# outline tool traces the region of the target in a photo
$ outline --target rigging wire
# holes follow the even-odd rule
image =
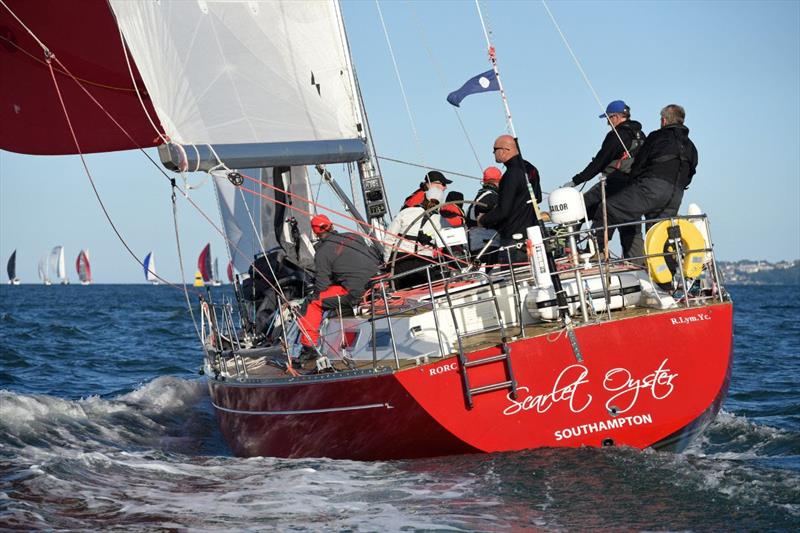
[[[188,292],[185,276],[184,268],[178,223],[177,206],[175,190],[176,185],[173,179],[172,184],[171,198],[173,219],[173,224],[177,250],[181,280],[182,285],[184,289],[183,291],[185,299],[196,333],[201,344],[203,344],[203,338],[199,328],[197,322]]]
[[[631,158],[630,154],[615,126],[610,122],[610,118],[602,104],[598,95],[568,41],[560,26],[557,22],[548,5],[546,0],[541,0],[543,6],[555,27],[573,60],[581,75],[591,92],[599,108],[609,121],[609,123],[628,157]]]
[[[447,92],[447,83],[440,64],[436,61],[431,48],[428,42],[427,35],[415,8],[414,3],[410,3],[411,12],[415,22],[415,26],[418,30],[421,36],[421,41],[427,53],[436,73],[443,91]],[[460,110],[457,106],[450,106],[454,113],[458,121],[462,131],[467,141],[477,164],[480,173],[483,168],[475,147],[463,121]]]
[[[420,159],[424,162],[425,159],[422,145],[411,110],[399,70],[391,42],[381,9],[379,0],[375,0],[376,5],[391,58],[396,76],[401,92],[412,131]]]
[[[377,156],[378,158],[383,160],[416,167],[439,171],[451,175],[458,176],[480,181],[483,178],[467,174],[430,167],[420,164],[388,157],[384,156]]]
[[[361,226],[372,228],[369,223],[363,222],[344,213],[312,201],[289,191],[285,191],[269,184],[261,182],[261,185],[265,186],[269,189],[282,192],[303,202],[310,205],[324,210],[355,223],[356,227]],[[312,213],[289,203],[282,202],[256,191],[240,186],[244,191],[257,196],[305,215],[310,215]],[[344,228],[357,235],[375,242],[383,244],[389,244],[389,242],[381,239],[371,234],[358,231],[357,229],[344,226]],[[381,229],[382,234],[397,238],[398,242],[407,242],[411,244],[418,244],[417,242],[407,238],[404,235],[391,233]],[[441,252],[440,257],[467,265],[466,261]],[[431,263],[439,264],[434,258],[413,253],[408,253]],[[256,179],[246,174],[241,174],[244,178],[254,182],[259,182]],[[422,245],[417,246],[421,248],[434,248]],[[456,268],[446,264],[451,270]]]

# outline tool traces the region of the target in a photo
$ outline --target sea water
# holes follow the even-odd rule
[[[0,288],[0,529],[150,531],[163,529],[384,531],[399,530],[488,531],[581,531],[590,529],[680,531],[756,530],[796,530],[800,522],[800,287],[730,286],[735,302],[735,356],[730,393],[717,420],[682,454],[615,448],[554,449],[401,461],[363,462],[314,459],[234,458],[220,436],[203,380],[197,373],[202,356],[182,292],[166,286],[24,286]]]

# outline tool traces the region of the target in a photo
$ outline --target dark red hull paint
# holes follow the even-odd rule
[[[518,398],[512,401],[506,389],[477,396],[472,410],[466,408],[457,361],[452,358],[406,370],[349,377],[334,375],[313,380],[302,379],[291,383],[208,381],[212,399],[217,408],[223,434],[236,455],[245,456],[324,457],[366,460],[408,458],[477,452],[509,451],[542,447],[619,445],[681,449],[717,414],[727,390],[731,360],[732,330],[732,305],[728,303],[699,308],[683,309],[579,327],[575,330],[584,360],[578,362],[565,335],[533,338],[512,343],[512,361],[518,383]],[[502,363],[475,367],[469,372],[473,387],[504,380]],[[493,348],[469,355],[475,358],[497,353]]]

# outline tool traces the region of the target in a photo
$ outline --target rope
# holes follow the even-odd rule
[[[408,116],[410,124],[419,155],[421,160],[424,160],[424,153],[414,120],[399,71],[389,36],[380,5],[379,0],[375,0],[376,5],[391,58],[396,76]]]
[[[158,136],[163,142],[168,143],[169,139],[166,135],[159,130],[152,118],[144,103],[144,101],[136,83],[136,82],[130,60],[127,46],[125,44],[124,38],[121,27],[118,27],[121,45],[127,68],[136,94],[145,116]]]
[[[545,0],[541,0],[543,6],[554,25],[578,69],[585,82],[589,88],[599,108],[609,121],[614,132],[626,153],[629,159],[631,155],[621,138],[615,126],[610,123],[610,119],[603,106],[595,90],[568,41],[548,6]]]
[[[474,180],[481,181],[483,178],[467,174],[430,167],[424,165],[402,160],[392,158],[383,156],[376,156],[380,159],[387,161],[403,164],[410,166],[432,170],[436,170],[445,173],[456,176],[459,176]]]
[[[196,333],[201,344],[203,343],[203,338],[198,327],[189,295],[185,277],[180,240],[178,222],[176,197],[175,190],[176,186],[174,180],[172,182],[173,186],[171,196],[174,233],[175,233],[176,245],[178,256],[181,279],[185,299]],[[209,317],[209,325],[211,323]]]

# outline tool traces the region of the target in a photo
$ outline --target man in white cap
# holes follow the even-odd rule
[[[394,271],[395,275],[429,265],[435,264],[436,246],[442,228],[440,215],[436,213],[426,213],[427,210],[443,202],[443,189],[438,187],[432,187],[425,192],[425,198],[420,205],[402,209],[391,223],[387,230],[384,249],[384,260],[388,263],[394,260]],[[427,282],[427,273],[422,270],[398,279],[395,283],[395,288],[405,288]],[[431,275],[435,277],[435,271],[431,269]]]

